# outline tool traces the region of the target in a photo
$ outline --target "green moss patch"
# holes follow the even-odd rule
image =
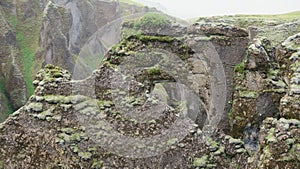
[[[80,152],[78,153],[79,157],[80,157],[84,160],[90,160],[92,156],[92,153],[88,152]]]
[[[150,42],[148,41],[152,42],[152,41],[167,42],[169,43],[176,39],[173,38],[168,36],[152,36],[146,35],[136,34],[138,35],[133,35],[133,37],[142,41],[143,42]]]
[[[147,69],[147,73],[150,75],[159,75],[163,72],[162,71],[160,68],[156,67],[151,67],[153,68]]]
[[[208,161],[208,157],[209,156],[205,155],[200,158],[195,158],[193,163],[194,167],[206,167],[206,165]]]
[[[258,97],[258,93],[255,91],[240,91],[239,93],[239,97],[244,98],[254,99]]]
[[[145,6],[143,4],[130,0],[119,0],[119,2],[128,4],[142,7],[143,6]]]
[[[171,21],[165,15],[157,13],[147,13],[141,18],[136,21],[135,21],[134,25],[134,29],[139,30],[137,29],[144,28],[150,28],[148,29],[155,28],[163,28],[171,24]]]
[[[234,73],[244,75],[245,71],[245,62],[244,61],[240,63],[235,65],[234,69]]]

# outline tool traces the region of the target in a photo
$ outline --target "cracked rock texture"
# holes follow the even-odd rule
[[[39,69],[47,64],[54,64],[62,67],[68,70],[72,73],[78,56],[82,48],[89,38],[108,23],[120,18],[136,13],[154,10],[145,7],[131,5],[126,3],[120,3],[115,1],[81,0],[4,0],[0,2],[0,33],[1,43],[0,56],[1,60],[0,79],[0,97],[1,102],[0,111],[0,121],[4,121],[8,115],[15,111],[25,104],[28,98],[33,94],[34,90],[32,83],[33,78]],[[95,47],[100,48],[104,51],[109,47],[107,42],[101,42]],[[113,44],[119,40],[118,35],[112,38]]]
[[[156,10],[112,1],[61,1],[8,0],[0,2],[1,47],[0,52],[0,109],[3,122],[0,126],[0,168],[221,168],[300,168],[300,117],[299,113],[300,81],[300,43],[299,14],[295,13],[273,16],[230,16],[201,18],[193,24],[182,25],[175,22],[174,18],[158,13],[148,13],[139,18],[130,18],[110,23],[116,19],[134,13]],[[7,119],[7,112],[17,110]],[[104,36],[111,36],[110,42]]]

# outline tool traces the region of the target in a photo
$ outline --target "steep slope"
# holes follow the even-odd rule
[[[27,96],[25,83],[23,74],[22,73],[22,68],[21,63],[23,59],[17,56],[21,54],[18,47],[17,37],[16,26],[15,18],[10,15],[14,10],[12,3],[6,3],[5,6],[1,4],[0,12],[1,22],[1,47],[0,51],[1,63],[1,69],[0,73],[1,87],[1,122],[8,116],[8,113],[12,113],[12,111],[22,106],[26,101]],[[29,82],[33,80],[29,79]],[[5,3],[4,1],[0,3]]]
[[[235,166],[245,167],[248,155],[240,140],[236,140],[217,131],[205,129],[205,126],[218,126],[214,123],[216,116],[214,110],[221,110],[218,106],[212,105],[211,100],[215,94],[210,92],[211,88],[219,88],[210,85],[209,70],[203,65],[211,63],[205,61],[215,54],[209,40],[205,39],[199,27],[192,26],[188,28],[175,26],[170,22],[165,22],[165,29],[171,35],[152,35],[156,28],[149,29],[149,25],[144,27],[140,33],[131,35],[125,38],[108,52],[104,64],[85,80],[75,81],[70,81],[71,75],[66,71],[52,65],[48,65],[39,72],[34,82],[36,86],[35,95],[31,97],[29,102],[3,124],[0,131],[1,135],[0,143],[1,151],[3,155],[4,167],[14,167],[53,168],[61,166],[72,168],[96,168],[107,167],[111,168],[138,167],[159,168],[170,167],[175,168],[210,167],[229,168]],[[22,138],[22,143],[17,142],[19,134]],[[195,42],[194,37],[200,38],[200,42]],[[194,48],[201,44],[202,50]],[[20,124],[20,128],[14,128],[16,123]],[[243,159],[243,163],[239,163],[239,159]],[[14,134],[7,132],[13,130]],[[185,36],[188,32],[191,36]],[[215,60],[210,61],[216,64]],[[139,115],[140,110],[143,114]],[[228,158],[219,158],[223,156]]]
[[[32,83],[35,74],[44,64],[51,63],[66,68],[72,72],[73,67],[81,49],[91,35],[108,23],[120,17],[148,10],[147,8],[139,7],[125,3],[121,3],[113,1],[80,1],[76,0],[68,1],[61,1],[55,0],[51,1],[45,0],[8,0],[0,2],[1,40],[2,38],[0,53],[2,68],[0,73],[1,87],[1,107],[0,111],[1,115],[0,121],[4,120],[8,114],[22,106],[34,91]]]
[[[0,1],[1,44],[0,55],[1,59],[0,84],[0,110],[7,112],[22,106],[34,88],[34,94],[26,104],[0,125],[0,168],[186,168],[299,168],[300,164],[299,79],[299,54],[300,42],[298,13],[274,16],[237,16],[202,18],[193,25],[183,25],[176,23],[176,19],[157,13],[149,13],[135,21],[130,18],[117,20],[122,16],[151,9],[110,1],[51,1]],[[38,72],[32,84],[32,74],[48,63],[59,65],[65,69],[49,64]],[[90,74],[92,67],[101,65]],[[6,118],[6,114],[1,114],[0,118]],[[121,41],[109,49],[113,43]],[[72,73],[77,80],[72,79]]]
[[[74,67],[75,61],[84,45],[91,36],[97,31],[102,28],[108,23],[127,15],[144,11],[143,7],[138,7],[131,5],[121,4],[114,1],[50,1],[45,8],[43,13],[44,17],[42,27],[40,34],[41,35],[39,44],[40,50],[35,59],[41,60],[44,65],[51,63],[67,69],[72,72]],[[103,46],[99,46],[99,48],[104,48]],[[57,57],[58,55],[64,57]]]
[[[287,106],[297,100],[297,65],[298,35],[294,35],[278,46],[274,61],[278,60],[278,64],[268,61],[269,52],[276,48],[260,47],[270,43],[258,39],[248,47],[248,51],[245,55],[249,34],[243,29],[223,23],[218,24],[206,22],[187,26],[181,26],[165,17],[157,14],[149,14],[135,21],[128,21],[123,24],[123,39],[107,52],[101,65],[92,75],[82,80],[71,80],[71,74],[66,70],[49,64],[39,71],[34,81],[35,92],[26,105],[16,112],[0,126],[0,150],[2,156],[0,162],[4,168],[115,168],[261,168],[299,168],[300,120],[290,118],[298,118],[299,112],[297,107]],[[233,98],[233,107],[230,115],[231,133],[235,138],[224,133],[228,130],[226,116],[227,100]],[[253,118],[237,118],[242,115],[256,110],[266,112]],[[259,87],[253,89],[253,80],[246,79],[256,77],[266,73],[265,78],[258,83]],[[287,90],[290,94],[284,97],[286,84],[282,86],[284,77],[291,81],[291,86]],[[238,120],[243,122],[257,124],[252,126],[237,124]],[[234,67],[234,63],[240,63],[244,55],[246,61]],[[252,137],[257,140],[251,140],[247,136]],[[261,109],[252,109],[256,106]]]
[[[235,78],[234,89],[235,87],[234,97],[230,113],[231,133],[234,137],[243,138],[247,142],[250,147],[255,148],[258,144],[259,135],[257,133],[261,126],[263,120],[267,117],[281,118],[282,117],[289,119],[299,119],[299,112],[297,106],[292,106],[297,104],[297,94],[298,88],[297,77],[297,33],[300,32],[299,27],[300,22],[298,18],[292,16],[298,16],[299,13],[285,14],[287,15],[272,16],[266,17],[272,20],[272,24],[268,23],[260,23],[257,27],[253,26],[249,28],[251,41],[247,50],[247,54],[242,62],[235,67]],[[291,21],[288,24],[284,21]],[[260,16],[258,21],[262,20]],[[252,22],[256,21],[252,18]],[[288,44],[293,44],[292,46]]]

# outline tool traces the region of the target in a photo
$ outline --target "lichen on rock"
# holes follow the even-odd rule
[[[298,158],[299,156],[299,151],[297,147],[299,146],[299,126],[300,122],[297,120],[289,120],[281,118],[282,119],[277,120],[273,118],[267,118],[264,122],[261,130],[260,141],[260,147],[258,153],[259,159],[257,167],[260,168],[276,167],[283,168],[297,168],[300,166],[300,162]]]
[[[149,14],[136,21],[126,21],[122,26],[124,38],[107,52],[102,65],[84,80],[72,80],[69,71],[53,65],[46,65],[38,73],[34,81],[35,93],[26,104],[0,125],[0,167],[27,168],[182,168],[299,168],[300,151],[299,116],[299,34],[289,37],[285,37],[291,32],[283,33],[281,23],[256,21],[258,25],[266,25],[249,34],[245,28],[253,19],[241,23],[241,20],[203,20],[189,26],[178,25],[163,15]],[[97,2],[111,9],[119,2],[73,1],[53,1],[54,5],[50,1],[44,11],[43,22],[43,34],[50,34],[48,39],[41,39],[41,50],[37,57],[46,58],[63,64],[65,68],[73,67],[71,52],[77,55],[85,40],[96,31],[97,26],[90,22],[98,11]],[[230,109],[230,114],[222,111],[220,126],[206,126],[216,113],[208,111],[215,108],[211,101],[212,94],[210,68],[205,67],[211,63],[204,47],[213,44],[224,66],[228,93],[225,99],[230,103],[226,104],[225,111]],[[178,128],[163,141],[156,139],[149,145],[139,144],[126,148],[131,138],[138,140],[162,135],[173,127],[174,123],[185,116],[191,116],[194,120],[188,127],[180,123]],[[265,36],[269,28],[274,28],[281,37]],[[188,113],[181,113],[193,108],[191,104],[200,106],[195,108],[198,116],[194,117]],[[174,84],[180,82],[199,97],[199,102],[180,85]],[[49,27],[51,22],[60,31],[59,35]],[[186,129],[185,136],[180,140],[176,136],[182,133],[181,129]],[[86,8],[95,12],[91,17],[81,8]],[[156,150],[166,146],[167,149],[157,154]],[[170,53],[179,59],[172,62]],[[80,20],[69,20],[79,15]],[[146,157],[139,154],[146,151]],[[230,129],[225,126],[230,122]],[[129,67],[126,62],[132,63]],[[282,43],[284,38],[289,38]]]

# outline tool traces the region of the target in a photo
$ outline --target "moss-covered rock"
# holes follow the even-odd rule
[[[43,109],[43,104],[42,103],[38,103],[34,102],[29,104],[26,106],[27,111],[28,111],[31,112],[29,111],[41,112]]]
[[[193,163],[194,165],[194,167],[200,167],[205,168],[207,163],[208,156],[204,155],[206,156],[202,156],[201,158],[195,158]]]
[[[126,25],[137,29],[134,35],[127,36],[109,50],[105,57],[104,64],[89,77],[80,81],[71,80],[71,75],[65,70],[50,64],[39,72],[34,83],[36,90],[26,106],[22,108],[0,126],[0,153],[5,165],[15,168],[27,166],[38,168],[166,168],[254,168],[299,167],[299,120],[278,120],[266,118],[286,116],[288,118],[297,113],[297,107],[291,112],[279,111],[279,100],[287,104],[281,109],[294,108],[290,103],[298,105],[289,98],[281,99],[286,90],[294,99],[298,89],[298,56],[294,50],[298,44],[283,45],[278,54],[279,66],[274,55],[273,47],[265,37],[252,41],[245,59],[242,58],[249,39],[247,31],[231,24],[198,23],[190,27],[175,26],[164,19],[147,17],[138,20],[137,25]],[[209,56],[203,56],[200,48],[212,42],[224,63],[228,94],[226,99],[231,100],[232,90],[235,89],[230,116],[231,127],[230,136],[218,129],[205,130],[206,119],[214,119],[214,113],[208,114],[211,96],[210,77],[205,65]],[[58,52],[65,57],[70,57],[69,53],[63,50],[57,44],[64,44],[67,36],[70,12],[60,6],[49,4],[44,16],[57,16],[58,19],[49,18],[45,23],[53,23],[62,27],[60,35],[53,33],[49,27],[44,27],[43,31],[53,35],[52,39],[42,39],[44,50],[55,51],[48,56]],[[169,83],[181,82],[185,85],[191,84],[191,90],[198,94],[204,106],[197,111],[199,115],[191,125],[181,127],[182,112],[189,108],[187,103],[193,103],[193,97],[184,96],[184,90],[177,90],[177,86]],[[173,127],[174,123],[179,125],[179,130],[188,129],[182,139],[175,137],[182,132],[174,130],[175,135],[155,145],[147,146],[141,144],[123,148],[132,139],[143,139],[162,135]],[[171,34],[152,34],[144,30],[148,23],[154,25],[159,26],[162,22]],[[176,55],[180,61],[172,63],[171,69],[167,69],[169,53]],[[79,49],[82,44],[71,38],[69,44],[73,52]],[[136,71],[125,63],[129,60],[139,64],[141,71]],[[290,86],[285,77],[285,70],[291,68]],[[169,146],[168,150],[155,154],[156,148]],[[136,157],[143,149],[147,149],[145,158]],[[255,144],[249,153],[247,147],[252,140]],[[87,34],[73,30],[81,35],[80,39],[86,39]],[[181,77],[179,71],[187,72],[188,77]],[[80,9],[86,1],[76,1]],[[56,45],[46,48],[53,41],[57,39]],[[178,98],[189,101],[180,104]],[[210,37],[204,39],[202,31]],[[97,1],[90,1],[89,7]],[[125,138],[119,142],[119,136]],[[124,156],[127,150],[132,151]],[[83,18],[87,13],[81,13]],[[221,121],[227,122],[225,117]],[[233,76],[235,81],[232,86]],[[157,30],[156,33],[164,30]]]
[[[204,23],[198,22],[200,23],[196,23],[200,26],[200,30],[204,33],[209,36],[214,35],[222,35],[228,37],[244,37],[248,36],[248,35],[247,31],[241,28],[231,25],[224,23]]]
[[[229,167],[231,161],[237,162],[238,158],[246,158],[247,154],[240,151],[234,151],[234,157],[228,159],[218,158],[223,155],[227,157],[226,146],[230,147],[235,146],[229,144],[225,146],[218,134],[203,144],[200,130],[205,123],[199,120],[187,131],[187,136],[180,140],[176,136],[168,138],[161,143],[161,147],[170,146],[169,151],[141,160],[134,158],[126,158],[116,153],[112,153],[103,146],[99,146],[98,141],[107,137],[111,142],[119,139],[109,139],[114,130],[127,137],[140,138],[158,135],[164,130],[168,130],[176,119],[181,118],[182,105],[175,100],[180,96],[182,91],[177,91],[172,76],[173,70],[182,71],[192,70],[192,66],[183,61],[190,62],[189,59],[193,57],[194,52],[187,45],[184,41],[173,37],[149,35],[129,37],[108,52],[106,63],[93,73],[92,77],[82,81],[70,81],[70,75],[67,71],[53,65],[48,65],[39,72],[34,83],[36,87],[35,95],[29,100],[28,113],[25,106],[20,112],[8,120],[12,123],[7,123],[11,128],[4,127],[4,131],[0,130],[0,134],[10,139],[0,139],[0,150],[16,169],[23,165],[34,165],[37,169],[46,166],[67,166],[71,168],[91,168],[94,164],[111,168],[138,167],[145,168],[151,160],[150,168],[158,168],[161,163],[161,159],[171,155],[176,152],[182,153],[177,162],[170,161],[165,164],[176,168],[180,166],[184,168],[192,167],[193,163],[191,160],[209,153],[207,166],[212,168],[218,165]],[[146,68],[140,72],[134,70],[119,78],[125,82],[113,86],[110,76],[122,71],[120,64],[122,60],[132,56],[128,51],[140,52],[146,49],[152,49],[152,47],[174,53],[182,61],[177,64],[178,68],[172,66],[172,71],[148,72]],[[43,147],[45,155],[39,154],[39,157],[35,159],[33,164],[28,160],[38,148]],[[167,55],[155,53],[157,57],[150,58],[151,62],[168,61]],[[128,113],[145,110],[144,114],[150,113],[149,118],[143,119]],[[15,147],[25,155],[8,151],[3,145],[9,145]],[[150,152],[154,151],[153,147],[138,145],[137,149],[148,148]],[[192,78],[178,77],[182,82],[187,84]],[[20,143],[16,137],[21,134],[24,142]],[[143,60],[147,67],[151,68],[156,67]],[[207,87],[208,80],[198,86]],[[91,93],[88,89],[90,84],[95,88]],[[14,120],[21,124],[22,128],[17,128]],[[152,107],[156,107],[153,112],[148,109]],[[166,64],[162,64],[161,69],[165,68]],[[55,76],[56,72],[63,76]],[[19,157],[25,160],[15,160]],[[157,116],[153,116],[159,109]],[[8,133],[11,129],[15,133]],[[57,154],[51,155],[54,150]],[[103,161],[98,164],[94,161]],[[169,96],[172,91],[174,96]],[[35,105],[40,105],[37,110]],[[140,55],[136,55],[138,60]],[[23,143],[27,145],[22,147]]]
[[[273,118],[267,118],[264,122],[261,130],[260,143],[260,147],[257,153],[259,157],[257,167],[260,168],[278,167],[283,168],[297,168],[300,166],[300,162],[298,158],[299,156],[298,146],[300,140],[298,139],[299,133],[299,128],[298,124],[300,123],[298,120],[289,120],[283,119],[277,120]]]
[[[170,25],[171,23],[171,22],[164,14],[154,13],[148,13],[136,21],[134,23],[134,29],[146,29],[144,28],[151,29],[161,29]]]
[[[288,86],[287,94],[282,98],[280,103],[281,116],[287,118],[293,118],[300,119],[300,113],[299,115],[300,107],[299,108],[300,89],[299,80],[300,76],[299,71],[300,65],[298,64],[300,60],[299,61],[300,43],[299,44],[300,35],[298,34],[294,34],[296,35],[291,36],[283,42],[281,46],[278,49],[277,58],[279,62],[281,70],[282,70],[282,75],[284,78]]]

